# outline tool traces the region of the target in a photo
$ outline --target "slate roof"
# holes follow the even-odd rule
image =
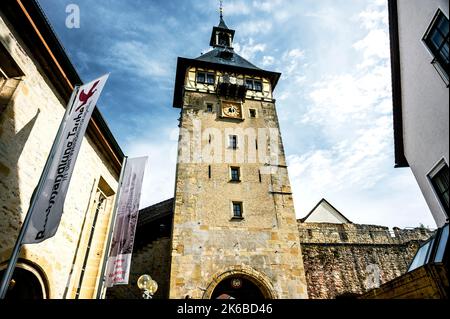
[[[220,21],[218,27],[221,28],[225,29],[229,29],[225,23],[222,17],[221,16]]]
[[[225,59],[221,57],[221,53],[226,49],[218,48],[214,48],[214,49],[196,58],[195,60],[213,63],[217,64],[228,65],[237,67],[250,69],[261,70],[261,69],[257,67],[239,55],[233,51],[227,50],[232,54],[231,58]]]

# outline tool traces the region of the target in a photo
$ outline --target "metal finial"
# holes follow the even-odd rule
[[[218,1],[220,2],[220,19],[223,19],[223,0]]]

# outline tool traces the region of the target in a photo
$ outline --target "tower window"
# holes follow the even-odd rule
[[[207,111],[208,113],[212,113],[213,111],[213,104],[208,103],[207,106]]]
[[[214,73],[202,72],[197,72],[197,83],[208,84],[215,84],[215,75]]]
[[[254,90],[257,91],[262,91],[262,85],[261,81],[254,81]]]
[[[254,109],[249,109],[249,113],[251,118],[256,118],[256,110]]]
[[[230,135],[229,138],[229,147],[233,149],[237,149],[238,143],[238,136],[236,135]]]
[[[242,219],[243,217],[242,202],[234,202],[232,203],[233,207],[233,218],[236,219]]]
[[[230,169],[230,173],[231,181],[235,182],[239,182],[240,180],[240,168],[238,167],[231,167]]]
[[[449,168],[446,163],[442,162],[441,164],[437,166],[433,173],[430,174],[430,180],[435,192],[448,216],[449,208]]]
[[[249,90],[257,91],[261,92],[262,90],[262,83],[260,80],[246,79],[245,82],[246,88]]]
[[[436,63],[439,67],[438,71],[440,74],[445,76],[448,86],[449,52],[449,19],[439,9],[429,28],[423,39],[423,40],[434,57],[432,63],[436,68]]]

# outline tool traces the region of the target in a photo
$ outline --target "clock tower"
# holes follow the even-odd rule
[[[212,50],[194,59],[178,58],[173,106],[180,109],[178,158],[176,176],[172,238],[170,288],[170,298],[307,298],[306,283],[293,201],[273,93],[281,74],[260,69],[236,53],[233,48],[235,31],[228,28],[221,13],[219,25],[213,28],[210,40]]]

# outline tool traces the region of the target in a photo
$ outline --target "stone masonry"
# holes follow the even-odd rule
[[[421,228],[403,230],[395,228],[392,234],[387,227],[370,225],[348,224],[304,223],[299,221],[298,225],[307,280],[309,297],[315,299],[328,299],[364,293],[368,290],[400,276],[405,273],[414,256],[421,241],[428,239],[434,233],[427,229]]]
[[[177,167],[176,193],[174,211],[174,227],[173,231],[170,298],[183,298],[187,296],[194,298],[204,298],[208,287],[215,284],[214,279],[224,273],[243,267],[247,267],[261,274],[271,286],[264,288],[271,291],[273,298],[307,298],[301,254],[292,197],[280,139],[280,163],[276,174],[263,175],[260,182],[259,177],[260,163],[179,163]],[[206,103],[212,103],[218,109],[219,101],[215,95],[189,92],[185,96],[186,104],[182,111],[181,127],[186,131],[193,132],[194,121],[199,121],[204,128],[215,127],[222,133],[223,143],[226,143],[225,129],[234,129],[237,124],[216,120],[216,114],[206,113]],[[279,130],[274,103],[250,100],[246,100],[243,106],[243,113],[248,114],[248,108],[256,109],[259,117],[255,119],[249,119],[237,125],[241,129],[267,127]],[[232,221],[231,200],[243,201],[245,219]],[[236,184],[228,182],[230,165],[240,166],[242,181]],[[211,179],[208,175],[208,165],[211,165]]]

